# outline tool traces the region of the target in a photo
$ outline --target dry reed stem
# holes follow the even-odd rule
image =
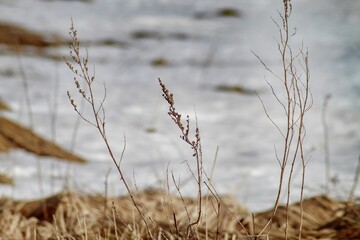
[[[283,90],[285,94],[285,100],[281,100],[272,85],[267,81],[273,95],[280,106],[284,110],[286,117],[286,126],[284,130],[280,128],[278,124],[271,118],[261,98],[260,99],[267,117],[280,133],[283,138],[283,147],[281,159],[279,156],[275,147],[275,156],[280,165],[280,172],[278,189],[272,215],[269,221],[265,226],[262,232],[267,228],[270,234],[273,221],[280,203],[280,199],[285,184],[287,185],[285,218],[286,218],[284,233],[285,240],[288,238],[288,231],[289,221],[288,208],[290,201],[294,168],[298,158],[300,158],[302,169],[300,200],[300,208],[301,212],[300,217],[299,234],[298,238],[301,239],[303,211],[302,210],[302,203],[305,180],[306,161],[303,147],[303,143],[306,133],[304,119],[305,113],[312,107],[312,98],[309,85],[310,77],[310,73],[308,63],[308,53],[304,51],[302,46],[297,54],[294,54],[289,40],[297,33],[290,34],[289,27],[289,19],[291,14],[292,8],[290,0],[283,0],[283,14],[279,13],[283,25],[279,25],[273,18],[273,20],[278,29],[279,37],[279,41],[277,45],[278,50],[281,57],[282,71],[281,75],[275,73],[266,65],[258,55],[254,53],[264,67],[272,76],[283,84]],[[305,81],[302,80],[303,77],[302,73],[305,73]],[[289,167],[289,172],[287,176],[286,171]]]
[[[106,99],[106,87],[104,84],[104,95],[99,105],[96,104],[97,100],[93,90],[93,84],[95,80],[95,69],[93,74],[90,75],[88,67],[88,52],[83,58],[80,54],[80,43],[77,37],[77,31],[74,27],[72,21],[71,24],[69,35],[71,39],[70,50],[70,57],[75,63],[75,67],[66,57],[64,60],[68,67],[75,75],[74,80],[75,85],[81,97],[88,105],[90,107],[92,116],[89,118],[83,115],[83,113],[79,111],[75,101],[68,91],[67,94],[70,102],[77,114],[86,122],[95,127],[98,131],[118,172],[121,180],[127,192],[131,198],[133,204],[137,210],[148,231],[149,236],[152,235],[147,221],[144,215],[134,197],[127,181],[124,176],[121,166],[120,166],[123,154],[119,160],[114,155],[107,138],[105,124],[106,126],[105,111],[103,105]],[[79,79],[84,82],[85,88],[80,85]],[[124,145],[123,151],[125,151],[125,143]]]
[[[224,214],[229,214],[237,220],[237,216],[230,209],[226,207],[226,204],[217,192],[211,182],[211,178],[207,177],[207,181],[203,181],[203,174],[208,175],[203,171],[200,137],[200,132],[196,121],[195,140],[189,140],[190,124],[189,117],[187,114],[185,121],[185,127],[182,121],[181,114],[176,111],[175,107],[175,103],[173,95],[162,81],[158,79],[161,87],[164,99],[168,102],[169,106],[168,114],[183,134],[179,137],[188,144],[194,152],[193,156],[194,156],[197,164],[196,167],[196,175],[187,162],[187,165],[189,170],[193,177],[196,181],[198,190],[198,214],[195,221],[191,222],[191,217],[189,213],[193,212],[188,208],[183,196],[182,196],[179,185],[175,180],[173,173],[172,176],[172,180],[183,203],[184,209],[189,223],[187,229],[186,239],[188,239],[192,230],[191,228],[193,225],[197,225],[197,230],[194,234],[199,234],[199,229],[204,229],[205,238],[208,238],[209,230],[207,218],[207,211],[203,214],[203,209],[208,207],[209,197],[216,200],[216,204],[211,200],[211,206],[216,214],[211,217],[211,219],[216,219],[216,233],[215,238],[218,239],[220,234],[220,229],[227,225],[223,222]],[[205,197],[205,202],[203,202],[202,191],[202,185],[204,182],[211,194]],[[238,225],[245,232],[246,236],[249,236],[247,230],[240,221],[235,221],[234,227]],[[199,224],[203,224],[203,221],[201,221],[202,215],[205,216],[205,227],[199,227]],[[211,176],[212,176],[216,159],[218,149],[217,149]],[[177,221],[176,216],[178,215],[174,214],[175,224]],[[211,229],[215,227],[214,225]]]
[[[27,78],[20,54],[19,51],[16,56],[17,58],[18,65],[21,76],[23,92],[24,101],[28,116],[30,130],[33,130],[34,126],[33,115],[31,99],[30,97],[29,82]]]
[[[169,105],[169,109],[168,114],[180,130],[182,135],[181,134],[180,138],[189,145],[193,151],[193,157],[195,157],[196,163],[196,176],[194,176],[197,183],[198,196],[197,197],[198,201],[197,210],[197,216],[194,221],[189,218],[189,223],[186,232],[186,238],[190,238],[190,234],[193,230],[192,227],[197,225],[200,221],[202,214],[202,197],[203,171],[202,153],[200,137],[200,131],[196,121],[195,135],[193,141],[189,136],[190,128],[190,124],[189,115],[186,116],[185,123],[185,127],[184,125],[181,114],[176,111],[175,107],[175,103],[173,95],[159,77],[158,80],[163,94],[162,95]],[[180,193],[180,190],[176,184],[175,184],[179,193]],[[190,172],[193,173],[191,169],[190,167]]]
[[[330,171],[331,169],[330,156],[329,137],[329,132],[328,125],[326,119],[326,114],[329,102],[331,95],[327,94],[325,97],[321,114],[321,119],[323,127],[324,140],[325,160],[325,194],[329,194],[330,192],[330,185],[331,175]]]

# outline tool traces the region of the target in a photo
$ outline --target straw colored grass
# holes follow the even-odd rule
[[[46,47],[55,45],[59,45],[63,40],[60,39],[53,36],[52,37],[46,36],[42,34],[13,24],[5,23],[0,23],[0,44],[5,44],[11,46],[17,47],[23,45],[39,47]]]
[[[5,104],[0,98],[0,110],[10,110],[10,109],[7,104]]]
[[[150,239],[146,227],[134,206],[129,196],[109,198],[77,192],[65,191],[48,198],[28,202],[5,199],[0,199],[0,239],[108,239]],[[337,201],[324,196],[319,196],[308,199],[303,202],[304,212],[302,235],[303,239],[360,239],[360,205],[356,204],[352,205]],[[244,225],[250,233],[254,228],[257,235],[272,214],[271,210],[256,214],[254,223],[251,214],[234,198],[227,196],[222,197],[221,206],[217,207],[218,201],[212,196],[205,196],[203,200],[203,216],[192,239],[245,239],[250,240],[239,225],[238,220]],[[145,217],[150,220],[150,230],[154,239],[185,239],[188,217],[184,206],[186,206],[189,212],[196,215],[197,199],[181,198],[164,191],[149,189],[134,195]],[[288,239],[298,239],[299,210],[299,202],[289,206]],[[268,239],[283,239],[283,234],[285,223],[285,206],[280,206],[274,219],[273,228]],[[177,230],[175,228],[174,213],[176,217]]]
[[[12,177],[11,177],[7,175],[8,174],[0,173],[0,184],[12,185],[13,184],[13,180]]]
[[[64,192],[48,198],[29,202],[6,199],[1,200],[0,219],[0,239],[117,239],[150,239],[147,230],[129,196],[108,199],[102,196],[84,194],[77,192]],[[151,220],[151,233],[158,239],[181,239],[186,230],[187,224],[187,214],[184,208],[185,203],[190,213],[196,214],[197,200],[189,198],[182,199],[162,191],[154,190],[148,190],[139,193],[134,196],[139,203],[139,206],[147,219]],[[218,210],[216,200],[210,196],[205,199],[203,204],[204,216],[198,228],[197,237],[205,240],[205,234],[211,239],[215,239],[216,229],[220,229],[218,236],[232,235],[238,233],[237,226],[237,220],[234,215],[241,218],[248,214],[246,210],[236,199],[224,196],[220,213]],[[177,218],[177,229],[174,228],[174,213]],[[230,214],[229,210],[234,212]]]
[[[302,220],[302,239],[319,239],[327,237],[333,237],[337,234],[335,229],[322,227],[344,215],[344,211],[346,204],[324,196],[317,196],[303,201],[303,208],[304,212]],[[270,234],[270,239],[283,239],[286,225],[288,229],[288,239],[298,239],[301,211],[299,202],[294,204],[289,205],[287,210],[285,206],[280,206],[273,219],[273,229]],[[261,230],[267,224],[268,220],[272,215],[272,211],[266,211],[256,215],[255,220],[255,228]],[[246,227],[251,225],[250,219],[246,219]],[[286,219],[288,215],[288,221]]]
[[[46,140],[33,132],[29,129],[6,118],[0,116],[0,152],[6,152],[13,148],[20,148],[38,155],[41,156],[50,156],[69,161],[82,163],[86,160],[60,147],[54,143],[50,141]]]

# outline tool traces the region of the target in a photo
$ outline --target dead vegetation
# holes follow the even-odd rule
[[[104,103],[106,98],[106,85],[103,98],[99,101],[93,90],[95,79],[95,71],[92,75],[88,70],[88,55],[81,56],[77,32],[72,24],[69,34],[71,38],[70,60],[65,60],[68,67],[75,74],[74,81],[76,89],[91,111],[90,117],[83,115],[77,106],[76,99],[68,92],[69,100],[75,110],[83,120],[93,126],[98,131],[119,174],[119,181],[127,193],[126,196],[113,198],[76,192],[66,191],[44,199],[29,201],[17,201],[10,199],[0,199],[0,239],[163,239],[242,239],[246,240],[265,239],[360,239],[360,208],[359,204],[340,202],[322,195],[304,200],[303,195],[306,160],[302,145],[305,136],[304,123],[304,116],[311,106],[309,85],[308,54],[302,47],[297,55],[292,52],[289,42],[293,35],[289,34],[288,20],[292,8],[289,1],[284,0],[284,15],[280,15],[283,24],[277,25],[280,35],[278,46],[281,55],[283,66],[282,75],[277,75],[256,55],[264,67],[271,75],[283,83],[286,95],[285,102],[279,99],[271,84],[269,86],[277,101],[284,110],[287,120],[287,128],[281,129],[267,113],[265,105],[264,111],[284,139],[284,148],[277,158],[281,169],[278,193],[272,210],[251,215],[235,198],[218,195],[204,169],[199,129],[197,123],[190,129],[190,119],[188,115],[184,117],[176,110],[173,95],[164,83],[159,79],[163,96],[169,105],[168,114],[180,131],[182,140],[188,145],[193,153],[195,167],[189,168],[197,195],[195,199],[184,197],[173,175],[169,174],[177,191],[175,195],[163,190],[148,190],[141,192],[133,191],[123,173],[122,162],[122,154],[118,159],[113,153],[107,140]],[[1,117],[0,122],[0,150],[5,151],[18,147],[40,155],[50,156],[82,162],[82,159],[37,136],[28,129]],[[289,203],[294,164],[300,160],[302,168],[301,191],[298,203],[293,204]],[[22,39],[19,28],[11,36],[15,36],[13,43],[37,46],[49,46],[40,41],[31,43]],[[253,93],[238,87],[221,86],[217,90],[247,93]],[[132,36],[137,39],[150,38],[162,38],[154,34],[142,33]],[[280,205],[280,197],[286,195],[286,205]],[[299,58],[301,62],[299,72],[294,64]],[[204,190],[209,190],[210,195],[204,195]],[[304,75],[298,74],[303,69]],[[303,81],[300,76],[306,76]],[[126,144],[124,139],[124,153]],[[158,65],[164,64],[159,61]]]
[[[69,161],[82,163],[86,160],[60,147],[51,141],[46,140],[39,136],[29,129],[6,118],[0,116],[0,152],[7,152],[11,149],[16,148],[20,148],[40,156],[50,156]]]
[[[0,23],[0,44],[4,44],[10,46],[12,50],[18,51],[21,50],[21,46],[45,47],[54,46],[58,45],[64,41],[58,37],[52,36],[47,36],[37,32],[29,30],[23,27],[18,26],[14,24],[6,23]]]
[[[277,93],[270,81],[267,82],[273,95],[279,106],[285,113],[285,127],[283,128],[269,115],[265,105],[259,96],[266,115],[279,133],[283,139],[283,146],[279,152],[275,151],[275,159],[279,162],[280,169],[278,189],[273,208],[267,212],[243,217],[236,211],[231,211],[224,201],[217,193],[203,168],[203,164],[200,131],[197,124],[190,123],[189,115],[182,116],[175,108],[174,94],[169,90],[164,82],[158,79],[164,99],[168,104],[168,114],[180,132],[180,137],[190,148],[193,154],[193,167],[188,166],[197,195],[196,199],[190,200],[183,197],[179,186],[172,175],[167,173],[173,181],[167,181],[168,186],[171,183],[177,190],[176,196],[168,194],[170,202],[164,201],[164,197],[156,200],[157,203],[161,202],[162,209],[169,209],[157,215],[159,204],[152,205],[154,196],[144,198],[142,193],[135,193],[131,190],[128,182],[124,177],[122,165],[122,155],[118,159],[113,154],[106,135],[106,128],[104,103],[106,99],[106,85],[102,99],[94,94],[95,73],[89,73],[88,53],[82,56],[76,30],[72,23],[69,34],[71,38],[70,55],[72,61],[65,59],[67,66],[74,74],[74,83],[80,98],[86,101],[91,113],[90,116],[85,116],[79,111],[77,106],[78,100],[68,91],[69,100],[75,111],[83,120],[93,126],[99,133],[118,172],[122,184],[127,193],[128,205],[122,205],[121,211],[130,207],[132,219],[121,218],[119,223],[114,216],[115,237],[123,236],[127,239],[238,239],[286,239],[317,239],[338,237],[339,231],[326,227],[328,223],[344,216],[346,204],[321,196],[304,201],[305,173],[308,160],[303,145],[306,134],[304,117],[312,105],[312,97],[309,85],[310,79],[310,74],[308,62],[308,51],[301,45],[297,53],[293,51],[291,39],[296,35],[290,31],[289,23],[292,7],[290,0],[283,0],[284,13],[279,13],[280,23],[274,22],[279,32],[279,38],[277,45],[282,66],[280,73],[273,72],[258,55],[254,53],[262,65],[274,79],[282,84],[281,93]],[[294,167],[299,162],[301,167],[300,192],[298,196],[299,202],[295,204],[290,204],[290,197],[294,195],[292,190]],[[208,213],[205,199],[213,199],[212,212]],[[203,195],[205,188],[212,193],[209,197]],[[284,195],[286,199],[285,205],[280,205],[280,200]],[[175,201],[179,203],[180,212]],[[215,217],[209,219],[209,214]],[[285,93],[285,98],[280,96]],[[122,229],[118,234],[117,229]],[[113,207],[114,211],[119,208]],[[126,141],[123,150],[125,151]]]
[[[66,191],[50,197],[33,201],[18,201],[7,199],[0,199],[0,239],[108,239],[186,239],[187,218],[189,213],[196,215],[198,199],[182,198],[171,195],[167,192],[158,190],[147,190],[133,195],[140,202],[139,206],[145,217],[151,221],[150,228],[153,238],[149,237],[146,227],[142,221],[129,196],[112,198],[96,195],[90,195],[78,192],[70,192]],[[303,204],[304,211],[302,239],[360,239],[360,205],[356,204],[352,205],[323,196],[319,196],[305,200]],[[250,233],[255,229],[255,234],[261,230],[271,216],[272,210],[254,214],[254,222],[251,214],[235,199],[229,196],[222,196],[220,208],[216,199],[212,196],[203,196],[203,214],[195,234],[192,239],[250,239],[239,223],[243,224]],[[268,239],[283,239],[283,235],[285,223],[285,206],[280,206],[273,220],[273,228]],[[299,204],[295,203],[289,206],[289,218],[288,239],[298,239],[298,230],[300,209]],[[175,223],[174,213],[177,217]],[[188,213],[184,207],[187,207]]]
[[[68,161],[82,163],[86,162],[85,159],[75,154],[70,152],[59,146],[52,141],[47,140],[37,134],[29,128],[23,126],[10,119],[0,116],[0,153],[6,153],[14,149],[21,149],[30,152],[39,156],[49,156]],[[0,173],[0,184],[13,185],[14,179],[6,173]],[[11,110],[4,102],[0,101],[0,110]]]
[[[6,104],[0,99],[0,110],[10,110],[9,106]]]
[[[13,183],[13,179],[9,176],[4,173],[0,173],[0,184],[12,185]]]
[[[78,192],[64,192],[48,198],[29,202],[5,199],[1,200],[0,222],[2,227],[0,231],[0,238],[10,236],[19,239],[37,239],[54,239],[58,237],[62,239],[82,239],[86,236],[90,239],[151,239],[145,225],[133,204],[129,196],[108,199],[102,196],[82,194]],[[151,221],[150,230],[153,236],[160,239],[181,238],[186,233],[188,212],[184,209],[184,202],[191,215],[197,207],[197,199],[174,197],[163,191],[148,190],[137,194],[133,196],[140,202],[139,206],[145,217]],[[202,203],[206,218],[202,219],[197,234],[202,239],[204,235],[215,236],[217,228],[222,237],[226,233],[231,235],[236,233],[237,219],[228,213],[229,209],[239,217],[244,217],[248,211],[233,198],[224,196],[220,214],[214,207],[216,200],[211,197],[206,197]],[[174,223],[173,213],[178,217]],[[173,227],[177,223],[177,230]],[[13,224],[18,227],[12,228]]]

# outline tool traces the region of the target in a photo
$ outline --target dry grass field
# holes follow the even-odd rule
[[[279,50],[283,67],[283,78],[272,72],[258,55],[254,53],[268,72],[283,82],[286,99],[283,103],[275,93],[274,96],[286,113],[287,126],[283,131],[269,118],[284,137],[284,152],[279,154],[280,175],[278,196],[274,200],[274,207],[266,211],[253,213],[232,196],[218,195],[203,167],[200,131],[197,124],[190,121],[187,115],[182,115],[176,110],[174,96],[163,81],[159,80],[164,99],[169,105],[168,115],[180,131],[182,139],[193,153],[195,169],[188,168],[192,174],[197,197],[191,198],[183,196],[173,176],[168,172],[168,184],[174,184],[177,192],[172,194],[168,189],[149,189],[135,192],[122,174],[121,159],[114,157],[106,135],[105,126],[105,112],[103,108],[104,99],[99,99],[93,94],[92,83],[97,80],[88,71],[88,56],[82,56],[76,30],[72,24],[69,32],[71,37],[70,56],[65,62],[74,75],[75,91],[84,99],[92,114],[91,118],[84,117],[78,109],[72,93],[68,92],[69,101],[74,109],[84,121],[94,126],[105,145],[119,175],[119,183],[127,192],[127,196],[111,197],[70,190],[66,190],[50,197],[30,201],[0,198],[0,239],[57,239],[108,240],[131,239],[204,239],[234,240],[327,239],[360,239],[360,205],[354,195],[347,201],[339,201],[323,195],[304,199],[303,194],[306,165],[302,144],[305,136],[304,130],[306,113],[311,107],[311,92],[309,85],[308,54],[302,47],[296,55],[288,44],[292,36],[289,32],[288,20],[292,9],[290,0],[284,0],[284,12],[281,16],[280,24],[276,25],[280,31]],[[50,141],[44,140],[28,129],[0,116],[0,151],[5,151],[17,147],[39,155],[53,156],[58,158],[81,162],[85,160],[60,148]],[[43,47],[59,44],[62,40],[49,38],[13,25],[0,24],[0,43],[8,44],[11,50],[19,52],[24,45]],[[291,186],[294,161],[301,161],[303,178],[299,202],[290,204],[290,187],[285,192],[285,186]],[[303,74],[298,74],[296,69],[296,61],[301,61]],[[4,183],[11,183],[11,179],[0,175]],[[280,204],[280,195],[286,197],[286,204]],[[8,109],[5,103],[0,102],[0,110]]]
[[[128,239],[256,239],[284,239],[285,213],[285,206],[280,206],[274,220],[270,234],[263,234],[263,238],[250,238],[258,235],[267,223],[272,214],[272,210],[256,213],[251,213],[235,199],[228,196],[224,196],[218,199],[211,195],[203,197],[203,213],[198,225],[188,237],[185,236],[189,215],[196,215],[197,203],[196,199],[176,197],[164,191],[150,189],[133,195],[149,223],[148,231],[142,221],[129,196],[110,198],[78,192],[65,191],[47,198],[30,201],[16,201],[9,199],[0,199],[0,239],[105,239],[109,240]],[[304,200],[304,213],[302,239],[360,239],[360,205],[337,201],[324,196],[319,196]],[[299,213],[300,215],[299,203],[288,206],[289,222],[288,239],[298,239]]]

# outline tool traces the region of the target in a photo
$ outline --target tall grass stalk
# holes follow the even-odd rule
[[[321,119],[323,127],[324,140],[325,160],[325,194],[329,194],[330,193],[331,169],[330,155],[329,138],[329,130],[327,121],[326,116],[327,111],[329,102],[331,96],[329,93],[325,98],[323,104],[322,112],[321,115]]]
[[[51,138],[53,142],[56,142],[56,127],[58,112],[58,103],[59,85],[60,81],[59,79],[58,64],[56,64],[56,72],[54,80],[54,85],[53,92],[49,98],[48,102],[49,102],[50,122],[50,126]]]
[[[25,106],[27,111],[29,123],[29,127],[32,131],[33,130],[34,124],[33,116],[32,105],[30,95],[29,84],[28,80],[23,64],[20,54],[21,53],[17,53],[17,56],[16,54],[19,69],[22,81],[23,93],[25,94],[21,96],[25,97],[24,98]]]
[[[310,90],[310,73],[308,59],[308,53],[301,45],[298,52],[294,53],[291,43],[291,39],[297,32],[290,32],[289,20],[292,12],[292,5],[290,0],[283,0],[283,12],[279,14],[281,21],[281,25],[273,19],[279,34],[279,39],[277,43],[277,48],[281,59],[282,67],[282,72],[278,74],[268,67],[264,61],[255,53],[253,52],[263,66],[274,78],[282,83],[283,88],[282,93],[285,93],[285,100],[281,99],[271,83],[267,81],[273,95],[285,114],[286,118],[286,125],[283,130],[272,118],[269,114],[264,103],[259,96],[266,115],[279,132],[283,139],[283,149],[280,157],[275,148],[275,154],[280,167],[279,183],[275,201],[274,203],[272,216],[265,228],[268,228],[268,233],[270,233],[273,220],[277,212],[284,189],[284,185],[287,185],[286,198],[286,221],[284,233],[285,240],[288,238],[288,224],[289,220],[288,211],[292,187],[293,176],[295,163],[300,159],[302,175],[301,179],[300,202],[300,213],[299,238],[301,240],[301,235],[303,215],[303,208],[302,204],[304,191],[305,179],[305,173],[307,161],[305,156],[303,143],[306,135],[305,120],[305,115],[312,105],[312,96]]]
[[[158,80],[163,94],[162,95],[169,105],[169,109],[168,114],[175,124],[180,130],[182,135],[180,136],[183,141],[188,144],[193,151],[193,156],[196,162],[196,173],[194,176],[196,179],[198,193],[197,196],[198,205],[197,203],[197,215],[194,220],[189,217],[189,223],[186,232],[186,238],[189,238],[194,226],[196,226],[200,221],[202,214],[202,194],[203,174],[204,170],[203,168],[202,155],[202,151],[200,137],[200,132],[197,121],[195,127],[195,134],[193,139],[189,136],[190,130],[190,124],[189,115],[187,115],[184,122],[180,113],[176,111],[175,107],[175,103],[173,95],[159,77]],[[179,194],[181,190],[177,187]]]
[[[80,96],[90,108],[91,114],[90,118],[89,118],[79,111],[75,101],[68,90],[67,94],[70,102],[77,114],[86,122],[96,128],[103,141],[104,142],[110,157],[118,172],[120,179],[131,199],[132,203],[136,209],[146,227],[149,236],[152,236],[148,223],[130,188],[130,186],[125,177],[121,166],[123,154],[119,160],[115,156],[110,146],[106,132],[106,119],[105,110],[103,105],[106,99],[106,87],[104,84],[104,95],[99,104],[97,104],[98,99],[93,90],[93,84],[95,80],[95,69],[93,74],[89,74],[88,61],[88,52],[84,57],[80,53],[80,44],[77,35],[77,31],[74,26],[72,21],[71,24],[69,35],[71,39],[70,50],[71,59],[75,62],[75,66],[66,58],[64,59],[69,69],[73,72],[75,76],[73,79]],[[84,87],[80,84],[79,80],[84,83]],[[123,152],[125,151],[125,143],[124,145]]]

